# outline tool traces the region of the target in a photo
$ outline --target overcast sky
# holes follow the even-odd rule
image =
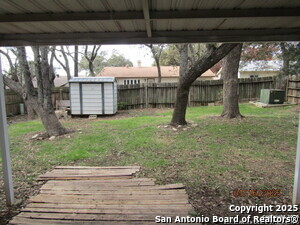
[[[152,58],[150,50],[146,47],[141,45],[102,45],[100,49],[100,51],[106,51],[108,55],[106,56],[109,58],[111,54],[115,51],[119,52],[118,53],[123,55],[132,62],[134,66],[137,66],[137,61],[141,59],[142,65],[143,66],[151,66],[153,62],[153,58]],[[8,63],[5,56],[1,55],[2,69],[6,72],[9,68]],[[56,74],[62,75],[66,75],[65,71],[63,70],[59,64],[55,61],[54,67],[56,68]],[[31,49],[29,47],[26,49],[28,57],[28,60],[33,60]],[[74,65],[72,60],[69,60],[71,69],[71,73],[73,74],[74,69]],[[79,73],[82,75],[86,75],[86,72],[83,71]],[[81,51],[84,46],[80,46],[79,51]],[[73,51],[74,47],[70,47],[70,50]],[[79,60],[81,56],[79,54]],[[89,48],[92,49],[92,47]],[[14,58],[13,55],[12,58]]]

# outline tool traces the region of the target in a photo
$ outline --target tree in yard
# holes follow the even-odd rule
[[[15,55],[16,56],[16,49],[14,48],[6,48],[6,51],[2,49],[0,49],[0,53],[5,56],[8,62],[9,66],[9,71],[5,72],[7,73],[5,74],[13,80],[17,82],[19,81],[18,72],[18,61],[17,57],[15,57],[15,60],[12,59],[11,55]]]
[[[110,57],[110,58],[103,62],[102,69],[104,66],[117,67],[121,67],[128,66],[132,67],[133,65],[133,64],[130,60],[126,58],[122,55],[117,53],[118,52],[114,52]]]
[[[283,61],[283,65],[282,69],[283,75],[287,76],[288,75],[295,75],[300,74],[300,42],[282,42],[278,45],[280,45],[281,55],[280,57]]]
[[[60,46],[60,48],[58,48],[55,46],[54,45],[51,49],[52,54],[55,59],[65,71],[69,80],[70,80],[72,76],[71,75],[70,59],[72,59],[74,64],[74,76],[77,77],[78,77],[78,63],[79,65],[78,58],[79,51],[78,49],[78,45],[75,45],[74,48],[74,53],[70,51],[70,47],[68,46]]]
[[[157,69],[158,75],[158,83],[161,83],[161,76],[160,59],[161,55],[163,50],[165,46],[164,44],[152,45],[154,44],[145,44],[145,46],[147,46],[151,51],[153,59],[154,58]]]
[[[7,51],[1,50],[0,48],[0,53],[4,55],[6,57],[9,64],[9,70],[5,75],[13,80],[13,81],[18,82],[21,84],[24,84],[23,77],[20,70],[20,66],[18,60],[17,53],[17,49],[15,48],[6,48]],[[27,105],[25,101],[25,103],[27,111],[27,115],[30,120],[35,118],[36,114],[30,105]],[[35,62],[31,61],[29,63],[28,61],[30,71],[33,73],[34,71],[34,63]],[[12,56],[16,57],[15,58],[14,61]],[[32,78],[34,78],[34,74],[33,75],[32,73]]]
[[[133,64],[129,59],[125,58],[122,54],[118,54],[118,52],[114,51],[112,55],[107,59],[106,55],[108,54],[104,51],[101,51],[96,57],[93,63],[94,70],[95,74],[97,74],[105,67],[116,67],[133,66]],[[85,57],[82,57],[79,64],[80,68],[80,70],[88,70],[89,66],[89,62],[87,61]]]
[[[94,73],[94,74],[98,74],[104,66],[103,64],[106,60],[106,58],[105,57],[107,53],[104,51],[100,51],[93,61],[92,64],[93,64],[92,66]],[[89,75],[91,75],[90,66],[90,61],[87,60],[85,56],[84,56],[80,59],[79,66],[79,70],[82,71],[89,71]],[[89,55],[92,54],[88,52],[87,54]]]
[[[242,47],[243,44],[239,44],[231,50],[228,55],[224,58],[222,70],[223,84],[223,111],[221,115],[221,117],[230,118],[240,118],[244,117],[240,114],[238,100],[239,100],[238,85],[238,70]]]
[[[71,72],[69,63],[69,59],[64,46],[60,46],[60,49],[57,49],[55,45],[51,50],[52,53],[57,62],[60,64],[65,71],[67,75],[68,80],[72,79],[71,78]],[[56,53],[58,51],[59,53],[58,57]],[[63,60],[60,58],[63,57]],[[67,47],[66,47],[67,49],[69,48]]]
[[[27,60],[26,51],[25,47],[17,47],[17,56],[19,61],[19,65],[24,81],[24,86],[19,82],[15,81],[8,77],[4,75],[4,82],[8,87],[19,95],[23,98],[26,105],[31,107],[40,117],[46,131],[49,136],[58,136],[67,133],[67,129],[62,126],[55,114],[52,103],[52,90],[53,82],[55,77],[52,69],[49,63],[48,55],[50,50],[49,47],[44,46],[42,47],[34,46],[36,47],[32,47],[34,55],[35,75],[37,82],[37,90],[34,88],[32,80],[33,75],[29,68],[29,65]]]
[[[296,74],[300,74],[300,42],[279,42],[281,43],[275,42],[269,43],[250,43],[244,44],[241,57],[241,65],[248,61],[259,61],[278,60],[282,60],[283,64],[282,65],[282,75],[286,76],[287,75]]]
[[[241,60],[242,62],[253,61],[262,61],[260,60],[266,61],[271,60],[278,59],[279,53],[280,55],[278,43],[273,42],[271,43],[265,42],[263,43],[245,43],[243,46],[241,56]]]
[[[179,63],[180,69],[179,73],[180,77],[182,77],[186,74],[187,70],[188,67],[190,63],[188,55],[189,44],[177,44],[176,47],[178,51],[179,55]]]
[[[180,56],[177,47],[176,47],[177,45],[172,44],[165,46],[164,50],[161,55],[160,60],[160,65],[163,66],[179,66],[180,62]]]
[[[94,45],[91,52],[89,51],[88,50],[89,46],[87,45],[86,44],[84,52],[84,56],[88,63],[89,73],[90,71],[90,76],[94,76],[96,75],[94,69],[94,62],[98,54],[99,49],[100,51],[101,45]]]
[[[78,63],[79,65],[78,58],[79,53],[78,46],[79,45],[75,45],[74,48],[74,77],[78,77]]]
[[[175,105],[171,122],[171,125],[183,125],[187,124],[185,117],[188,100],[189,93],[189,89],[193,82],[205,72],[218,62],[229,53],[232,49],[239,44],[233,43],[228,44],[223,44],[217,48],[212,45],[207,45],[207,50],[205,54],[201,57],[200,57],[188,66],[186,70],[180,74],[179,82],[178,85],[176,98]],[[184,60],[188,59],[186,56]],[[188,62],[185,63],[188,64]]]

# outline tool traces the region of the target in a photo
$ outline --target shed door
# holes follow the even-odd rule
[[[102,85],[100,84],[84,84],[83,82],[82,87],[82,110],[83,114],[91,115],[94,114],[102,114]]]
[[[105,100],[104,98],[105,104],[104,104],[105,106],[105,114],[112,114],[114,113],[113,110],[114,92],[113,94],[113,83],[104,83],[104,94],[105,92],[104,96]]]

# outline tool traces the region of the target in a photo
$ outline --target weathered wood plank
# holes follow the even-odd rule
[[[53,220],[37,219],[33,219],[21,217],[16,217],[8,224],[19,225],[63,225],[61,224],[68,225],[150,225],[157,224],[154,222],[132,221],[84,221],[79,221],[81,220],[76,221],[58,220]]]
[[[134,215],[128,214],[118,214],[114,215],[106,214],[108,215],[92,214],[80,214],[58,213],[36,213],[26,212],[22,212],[17,216],[20,218],[40,219],[59,220],[70,220],[91,221],[147,221],[152,222],[150,221],[155,221],[155,216],[153,215],[142,215],[138,214]],[[164,214],[159,214],[162,216],[168,216],[168,214],[162,215]],[[176,216],[184,216],[184,214],[180,214]]]
[[[123,191],[118,190],[114,190],[98,191],[97,192],[93,191],[79,190],[65,190],[61,189],[57,190],[52,190],[46,189],[48,190],[41,190],[40,193],[43,194],[47,194],[66,195],[114,195],[112,196],[121,195],[134,195],[132,196],[139,195],[146,195],[144,194],[151,195],[167,195],[178,194],[182,194],[186,193],[184,189],[172,190],[162,190],[164,191],[158,190],[134,190],[136,191],[128,190],[121,190]]]
[[[188,196],[184,193],[169,194],[161,195],[157,194],[147,195],[149,194],[141,195],[121,195],[117,194],[103,195],[65,195],[57,193],[55,194],[40,194],[37,196],[30,198],[29,201],[41,201],[41,199],[47,200],[48,199],[52,199],[58,198],[61,200],[74,200],[75,202],[80,201],[90,201],[121,200],[167,200],[174,199],[176,202],[180,200],[186,200]]]
[[[21,213],[12,220],[9,224],[41,224],[45,225],[50,224],[106,224],[110,225],[114,224],[118,225],[137,224],[154,224],[156,215],[173,217],[178,216],[185,216],[194,211],[188,201],[188,197],[182,184],[160,185],[155,185],[155,179],[141,178],[133,178],[127,174],[137,172],[138,168],[134,169],[125,167],[121,169],[111,168],[107,170],[104,168],[92,169],[94,168],[80,168],[72,169],[68,168],[56,169],[41,176],[48,177],[47,183],[42,186],[40,194],[29,199],[27,207],[23,209]],[[114,176],[117,174],[126,174],[125,176]],[[98,178],[95,180],[86,180],[93,178]],[[72,180],[75,178],[79,180]],[[101,180],[103,178],[108,180]]]
[[[114,178],[116,179],[106,180],[108,181],[100,180],[93,180],[86,182],[88,181],[82,180],[74,180],[68,181],[67,184],[74,184],[78,185],[85,184],[107,184],[112,185],[118,183],[123,183],[121,184],[128,183],[134,183],[151,182],[155,182],[156,180],[157,179],[149,178],[137,178],[125,180],[124,179],[120,179]],[[55,185],[53,186],[61,185],[65,185],[66,183],[65,181],[60,181],[62,180],[57,181],[55,180],[51,180],[46,183],[48,185]]]
[[[95,169],[89,168],[81,169],[83,168],[71,169],[73,168],[57,169],[57,168],[50,172],[52,173],[81,173],[96,172],[101,173],[99,172],[103,173],[118,172],[135,172],[139,171],[139,169],[131,168],[122,168],[124,169],[118,168],[113,168],[107,169],[101,168]]]
[[[75,169],[73,170],[82,169],[80,170],[85,169],[103,169],[107,170],[112,169],[136,169],[140,170],[142,168],[139,166],[120,166],[102,167],[86,166],[56,166],[55,169]]]
[[[61,203],[29,203],[26,207],[33,208],[42,208],[73,209],[89,209],[106,210],[110,209],[125,210],[149,210],[153,209],[162,210],[167,210],[169,209],[170,211],[175,210],[186,210],[184,209],[191,211],[192,209],[191,205],[190,204],[170,205],[155,205],[157,204],[150,205],[152,204],[144,205],[123,205],[117,204],[113,205],[113,204],[109,205],[93,204],[92,203],[83,205],[82,204],[74,203],[67,204]]]
[[[120,174],[115,173],[117,174],[108,174],[90,175],[51,175],[40,176],[38,179],[39,180],[96,180],[101,179],[99,180],[112,179],[128,179],[132,178],[132,174]]]
[[[128,188],[132,187],[132,188],[136,187],[149,186],[154,186],[154,182],[153,181],[135,182],[129,183],[131,182],[124,182],[126,181],[130,179],[125,179],[123,184],[122,182],[116,183],[104,184],[106,183],[100,183],[90,182],[93,181],[100,181],[98,180],[86,180],[86,183],[74,183],[66,184],[68,183],[54,185],[52,184],[46,184],[40,189],[43,190],[55,189],[62,190],[111,190],[115,190],[120,188],[121,187]],[[71,180],[69,181],[73,181],[75,180]]]
[[[69,190],[119,190],[121,186],[122,190],[166,190],[183,189],[185,185],[180,184],[164,185],[158,185],[154,186],[151,184],[147,185],[141,184],[142,185],[126,183],[125,184],[115,185],[100,185],[102,186],[93,185],[79,186],[75,184],[76,185],[60,186],[62,187],[54,186],[48,187],[46,186],[41,188],[42,190],[49,189]]]
[[[112,204],[119,204],[134,205],[138,204],[143,205],[151,204],[149,205],[156,204],[162,204],[166,205],[171,204],[187,204],[188,202],[189,201],[185,198],[175,199],[164,199],[160,200],[144,199],[134,199],[130,200],[122,199],[115,199],[108,200],[104,199],[89,199],[85,198],[73,197],[69,198],[60,196],[54,196],[47,198],[42,198],[44,197],[38,195],[29,199],[28,202],[47,203],[62,203],[67,204],[71,203],[90,204],[90,203],[107,205]]]
[[[124,174],[132,174],[137,172],[137,170],[135,169],[111,169],[107,170],[103,169],[94,170],[90,169],[73,169],[75,170],[69,169],[55,169],[52,171],[48,172],[43,175],[42,176],[54,174],[84,174],[88,173],[105,174],[119,174],[117,173]]]
[[[71,175],[84,175],[88,174],[99,175],[113,175],[111,176],[120,175],[130,175],[134,174],[139,170],[133,169],[111,169],[107,170],[103,169],[96,170],[88,169],[82,169],[84,170],[79,169],[75,170],[67,169],[59,169],[61,170],[56,169],[54,170],[46,173],[40,176],[41,177],[49,176],[66,175],[70,174]]]
[[[45,213],[57,213],[70,214],[68,213],[75,214],[117,214],[121,215],[126,214],[137,215],[135,214],[144,215],[180,215],[184,214],[188,215],[189,211],[187,208],[181,207],[183,208],[174,209],[170,210],[169,208],[162,209],[158,209],[154,207],[152,208],[140,209],[100,209],[102,210],[96,209],[76,209],[54,208],[35,208],[25,207],[27,208],[20,210],[23,212]]]

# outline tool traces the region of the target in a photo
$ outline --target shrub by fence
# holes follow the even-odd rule
[[[118,103],[119,109],[155,108],[173,107],[175,103],[177,83],[151,83],[149,84],[121,85],[118,86]],[[191,86],[188,104],[190,106],[195,106],[206,105],[210,103],[222,102],[222,98],[223,80],[205,80],[203,81],[197,81]],[[274,78],[270,77],[266,77],[264,78],[247,78],[239,79],[239,96],[240,100],[245,100],[249,101],[258,99],[260,95],[260,90],[264,88],[274,88]],[[24,101],[10,90],[6,90],[6,99],[7,113],[8,115],[21,113],[19,104]],[[69,88],[65,87],[63,88],[57,88],[53,89],[52,99],[54,108],[56,105],[56,100],[69,100]]]

